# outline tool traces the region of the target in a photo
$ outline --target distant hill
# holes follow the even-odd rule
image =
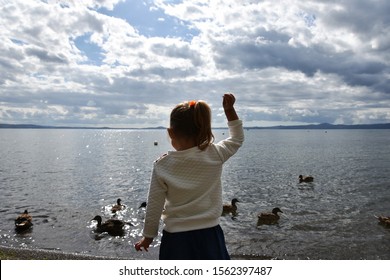
[[[46,126],[30,124],[0,124],[0,128],[4,128],[21,129],[76,129],[80,128],[81,129],[85,129],[89,127],[77,127],[59,126]],[[105,127],[99,127],[102,129]]]
[[[348,125],[336,125],[325,123],[320,124],[301,125],[287,126],[257,127],[244,127],[247,129],[298,129],[309,130],[320,129],[324,130],[339,129],[390,129],[390,123],[378,124],[370,124]],[[60,126],[45,126],[29,124],[0,124],[0,128],[17,129],[167,129],[161,126],[157,127],[133,128],[121,128],[99,127],[82,127]]]
[[[48,126],[29,124],[1,124],[0,122],[0,129],[4,128],[13,129],[167,129],[164,127],[155,127],[135,128],[121,128],[101,127],[83,127],[63,126]]]
[[[248,129],[303,129],[307,130],[318,129],[326,130],[333,129],[390,129],[390,123],[380,124],[370,124],[348,125],[335,125],[327,123],[323,123],[321,124],[300,125],[288,126],[283,126],[261,127],[251,127]]]

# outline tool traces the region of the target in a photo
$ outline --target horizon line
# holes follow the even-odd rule
[[[296,125],[287,125],[265,126],[244,126],[244,129],[308,129],[333,129],[352,128],[373,129],[377,128],[384,129],[390,129],[390,123],[361,124],[337,124],[322,123],[318,124]],[[82,126],[57,126],[47,125],[25,124],[10,124],[0,123],[0,129],[8,128],[13,129],[89,129],[126,130],[143,130],[141,129],[150,130],[166,129],[168,128],[163,126],[149,127],[142,127],[138,128],[134,127],[117,127],[102,126],[98,127]],[[227,127],[214,127],[211,129],[227,129]]]

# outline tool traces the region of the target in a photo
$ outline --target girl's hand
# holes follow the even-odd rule
[[[234,107],[235,99],[234,95],[230,93],[226,93],[223,97],[223,106],[227,120],[229,121],[233,121],[238,119],[238,116],[236,112]]]
[[[233,94],[231,93],[226,93],[225,95],[224,93],[223,100],[223,107],[225,111],[228,110],[230,110],[234,108],[235,98]]]
[[[153,238],[151,238],[143,237],[140,241],[135,244],[135,246],[134,246],[137,251],[142,251],[142,247],[144,248],[147,253],[148,251],[148,249],[150,245],[153,241]]]

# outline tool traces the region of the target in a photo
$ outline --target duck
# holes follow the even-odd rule
[[[15,230],[18,231],[24,231],[30,229],[33,224],[32,223],[32,217],[28,212],[28,210],[25,210],[23,213],[18,216],[15,220]]]
[[[379,217],[375,217],[379,220],[379,223],[386,226],[390,226],[390,216],[386,217],[387,216],[377,216]]]
[[[120,236],[124,234],[124,230],[123,227],[127,224],[132,225],[131,223],[127,223],[120,220],[115,219],[111,219],[107,220],[103,223],[102,222],[102,217],[98,215],[91,220],[92,222],[93,220],[97,221],[97,226],[95,232],[100,233],[106,232],[110,235],[116,236]]]
[[[138,209],[142,208],[146,208],[147,204],[147,202],[142,202]]]
[[[314,178],[311,176],[307,176],[299,175],[299,183],[306,182],[313,182]]]
[[[233,213],[233,214],[237,211],[237,207],[236,203],[239,202],[240,202],[237,198],[233,198],[231,202],[231,204],[227,204],[223,205],[222,215],[223,214]]]
[[[280,218],[281,217],[277,214],[279,213],[283,213],[283,211],[278,207],[276,207],[272,209],[272,212],[267,212],[259,213],[258,216],[258,225],[265,224],[272,224],[277,223]]]
[[[117,213],[115,212],[120,211],[124,209],[125,207],[126,206],[121,204],[121,200],[119,197],[117,200],[117,204],[112,206],[111,211],[113,213]]]

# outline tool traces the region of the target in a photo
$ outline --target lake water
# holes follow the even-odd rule
[[[237,154],[226,163],[223,175],[225,203],[235,197],[240,200],[236,216],[221,216],[221,222],[230,254],[236,258],[319,259],[390,259],[390,229],[378,224],[374,215],[390,215],[390,130],[245,130],[246,141]],[[0,245],[18,248],[35,248],[118,258],[156,259],[158,255],[159,237],[149,252],[136,252],[132,246],[140,238],[145,212],[137,207],[146,200],[153,161],[168,150],[172,149],[165,130],[0,129]],[[125,235],[121,237],[94,234],[91,219],[98,214],[106,219],[112,216],[108,209],[118,198],[128,207],[118,217],[135,225],[127,227]],[[283,213],[278,224],[257,226],[257,212],[268,211],[277,206],[281,208]],[[33,215],[33,227],[31,231],[21,234],[14,231],[14,218],[26,209]],[[298,174],[314,176],[314,183],[298,184]],[[227,130],[214,130],[216,140],[221,139],[227,135]]]

